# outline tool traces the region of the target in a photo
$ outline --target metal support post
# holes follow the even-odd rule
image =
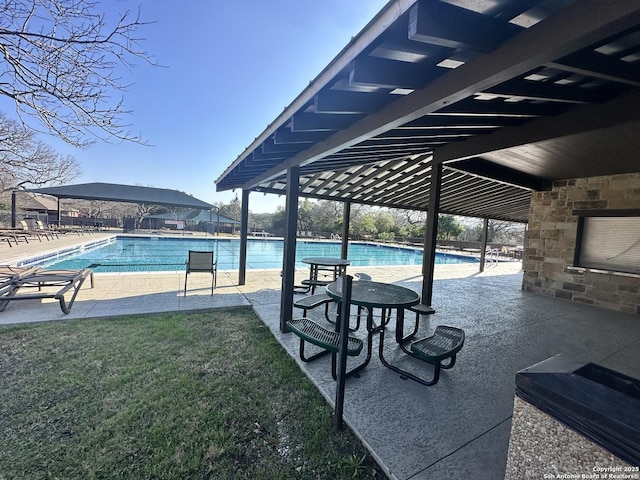
[[[349,331],[349,322],[352,284],[352,276],[346,275],[339,278],[338,281],[342,283],[342,299],[338,326],[340,334],[337,358],[337,380],[334,419],[334,429],[336,432],[342,429],[343,422],[344,396],[346,377],[347,351]]]

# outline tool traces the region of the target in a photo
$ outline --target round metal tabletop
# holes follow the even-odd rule
[[[372,308],[405,308],[419,303],[420,299],[419,294],[414,291],[407,288],[396,285],[384,283],[367,281],[358,281],[352,283],[351,303],[357,305]],[[326,290],[328,295],[335,300],[342,301],[341,281],[335,281],[326,286]]]
[[[302,259],[302,262],[308,264],[324,266],[346,266],[350,265],[350,260],[346,259],[337,258],[329,257],[308,257]]]

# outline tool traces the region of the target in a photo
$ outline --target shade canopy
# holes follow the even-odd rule
[[[430,202],[429,191],[434,164],[444,165],[439,210],[444,213],[527,222],[532,191],[549,189],[554,180],[638,172],[640,114],[640,0],[603,1],[599,0],[504,0],[485,1],[392,0],[260,134],[248,132],[249,145],[216,180],[217,190],[236,189],[285,194],[288,168],[300,167],[300,196],[427,211]]]
[[[59,198],[67,198],[148,204],[206,210],[214,208],[212,205],[180,191],[160,188],[104,183],[87,183],[81,184],[31,189],[25,191],[49,195]]]

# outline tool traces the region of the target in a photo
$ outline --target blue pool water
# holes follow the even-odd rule
[[[132,237],[120,236],[99,245],[68,251],[56,258],[40,259],[38,264],[47,268],[72,269],[90,268],[97,272],[121,272],[170,271],[183,270],[188,250],[210,250],[215,251],[219,269],[224,270],[238,269],[240,239],[212,239],[149,237]],[[422,250],[364,243],[354,243],[349,245],[348,257],[352,266],[409,265],[420,265],[422,261]],[[283,248],[283,240],[256,240],[250,239],[247,246],[247,269],[282,268]],[[308,267],[301,260],[307,257],[341,257],[341,246],[339,242],[298,241],[296,251],[296,268]],[[469,263],[477,260],[449,254],[437,254],[436,263]]]

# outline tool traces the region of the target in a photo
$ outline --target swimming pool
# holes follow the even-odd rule
[[[219,270],[231,270],[239,268],[240,239],[211,239],[160,237],[139,237],[117,236],[77,249],[68,249],[63,252],[43,258],[32,259],[24,264],[41,266],[51,269],[73,269],[90,268],[97,272],[119,272],[168,271],[183,270],[188,250],[207,250],[215,252]],[[350,243],[348,256],[352,266],[407,265],[420,265],[422,261],[422,251],[418,249],[397,247],[370,243]],[[282,268],[283,250],[283,241],[270,239],[249,239],[247,245],[247,269],[265,269]],[[298,241],[296,248],[296,268],[309,267],[301,261],[307,257],[341,257],[341,246],[340,242],[314,241]],[[436,263],[461,263],[478,262],[474,259],[452,254],[437,254]]]

